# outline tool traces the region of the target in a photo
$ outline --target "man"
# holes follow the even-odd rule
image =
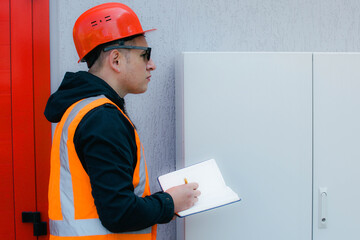
[[[151,73],[156,67],[150,56],[151,51],[145,39],[143,30],[135,13],[128,6],[118,3],[106,3],[88,10],[79,17],[75,24],[73,34],[75,45],[81,61],[86,61],[89,68],[88,72],[67,73],[57,91],[49,98],[45,111],[45,115],[49,121],[58,123],[55,131],[51,155],[51,166],[49,190],[50,239],[97,239],[129,239],[144,240],[156,238],[156,223],[168,223],[176,212],[190,208],[196,201],[200,193],[196,183],[185,184],[170,189],[166,192],[150,193],[149,182],[144,154],[136,129],[126,113],[123,98],[129,93],[137,94],[145,92],[151,77]]]

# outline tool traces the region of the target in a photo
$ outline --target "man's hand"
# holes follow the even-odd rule
[[[173,199],[174,203],[174,207],[175,213],[185,210],[191,207],[198,201],[197,197],[201,194],[199,190],[196,189],[200,186],[198,184],[193,182],[194,183],[190,183],[177,186],[171,188],[166,191],[166,192],[170,194]]]

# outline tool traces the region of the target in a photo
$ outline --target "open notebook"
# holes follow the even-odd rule
[[[239,201],[241,200],[237,194],[232,189],[226,185],[221,173],[214,159],[211,159],[176,171],[158,177],[158,180],[163,191],[175,186],[180,185],[185,183],[185,179],[189,182],[198,182],[201,194],[198,198],[198,202],[191,208],[177,213],[178,217],[183,217],[215,208]]]

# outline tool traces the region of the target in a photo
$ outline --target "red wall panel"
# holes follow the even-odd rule
[[[49,41],[49,0],[1,0],[0,5],[0,50],[1,54],[0,63],[0,189],[0,239],[15,240],[48,239],[48,235],[37,238],[33,234],[33,225],[29,223],[22,223],[22,211],[40,211],[42,221],[48,221],[47,212],[47,195],[51,141],[51,125],[46,120],[43,114],[46,102],[50,94],[50,64]]]
[[[33,2],[33,32],[34,78],[34,107],[35,129],[35,149],[36,171],[36,189],[37,211],[41,212],[42,221],[48,222],[48,216],[47,212],[48,206],[48,199],[47,197],[50,166],[51,134],[51,124],[46,119],[44,115],[44,110],[51,91],[50,88],[50,50],[49,27],[49,0],[38,0]],[[40,236],[38,240],[48,239],[48,236]]]
[[[20,240],[25,239],[29,240],[37,238],[33,236],[33,225],[28,223],[26,224],[22,223],[21,215],[23,211],[36,211],[35,186],[35,160],[34,143],[33,86],[33,58],[32,35],[32,1],[26,0],[10,0],[11,36],[11,66],[12,96],[12,115],[13,137],[13,154],[14,176],[14,194],[16,239]]]
[[[11,108],[11,88],[10,65],[10,11],[9,0],[6,1],[0,1],[0,50],[1,54],[0,63],[0,139],[0,154],[1,158],[0,165],[0,191],[1,195],[0,200],[0,239],[15,239],[14,220],[14,211],[13,188],[13,164],[12,157]]]

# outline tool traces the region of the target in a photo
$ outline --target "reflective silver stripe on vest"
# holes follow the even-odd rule
[[[144,153],[143,147],[141,143],[140,144],[140,156],[141,154],[140,160],[139,173],[140,177],[138,185],[134,190],[134,192],[137,196],[141,197],[143,194],[145,190],[146,178],[145,166]]]
[[[106,97],[100,94],[100,96],[87,98],[81,101],[73,108],[65,122],[62,130],[60,144],[60,193],[61,209],[63,217],[63,220],[49,220],[50,234],[56,236],[85,236],[100,235],[113,234],[105,228],[101,223],[99,219],[85,219],[75,220],[74,201],[71,173],[69,167],[69,162],[67,145],[68,135],[68,128],[81,109],[82,109],[87,105],[94,101]],[[141,197],[144,191],[146,178],[145,168],[145,164],[143,160],[143,153],[142,151],[140,166],[140,180],[139,184],[134,190],[136,195]],[[146,234],[151,233],[151,227],[138,231],[126,232],[123,234]]]

